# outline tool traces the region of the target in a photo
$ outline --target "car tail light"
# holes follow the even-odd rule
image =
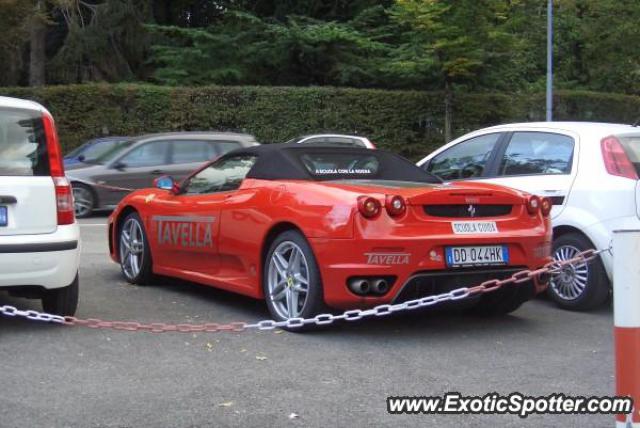
[[[537,213],[540,208],[540,199],[538,196],[534,195],[530,196],[527,202],[527,210],[530,215],[534,215]]]
[[[64,225],[73,224],[75,220],[73,195],[71,186],[66,178],[67,177],[52,177],[55,187],[55,191],[58,225]]]
[[[540,208],[543,215],[544,217],[549,216],[550,213],[552,208],[552,203],[550,199],[545,197],[540,200]]]
[[[375,217],[379,215],[381,211],[382,207],[380,202],[376,199],[372,197],[368,196],[360,196],[358,199],[358,208],[361,214],[366,218],[370,219]]]
[[[398,217],[402,215],[406,212],[406,204],[405,199],[398,195],[387,195],[385,201],[385,207],[388,214],[392,217]]]
[[[638,175],[633,165],[626,154],[622,145],[618,139],[613,136],[605,137],[601,142],[601,146],[602,154],[606,169],[609,174],[617,176],[638,180]]]
[[[64,225],[73,224],[75,220],[73,197],[71,185],[65,177],[63,159],[55,126],[53,119],[50,114],[44,113],[42,117],[48,153],[50,169],[50,173],[54,183],[57,214],[57,225]]]

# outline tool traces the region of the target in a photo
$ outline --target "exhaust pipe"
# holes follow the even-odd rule
[[[371,289],[375,294],[382,295],[386,294],[389,290],[389,286],[388,282],[384,279],[377,279],[372,282]]]
[[[349,282],[349,287],[354,293],[359,295],[363,295],[367,294],[371,290],[371,286],[370,282],[366,279],[354,279]]]

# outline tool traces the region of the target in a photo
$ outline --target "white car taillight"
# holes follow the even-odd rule
[[[66,177],[65,178],[63,159],[55,126],[53,119],[48,113],[43,113],[43,121],[50,167],[50,173],[54,184],[57,215],[57,225],[64,225],[73,224],[75,220],[74,206],[72,188]]]
[[[52,177],[54,182],[55,190],[58,225],[64,225],[73,224],[75,220],[74,205],[72,190],[72,188],[66,177]]]
[[[634,166],[629,159],[620,141],[614,136],[605,137],[601,142],[601,146],[602,154],[606,169],[609,174],[612,175],[638,180],[638,175]]]

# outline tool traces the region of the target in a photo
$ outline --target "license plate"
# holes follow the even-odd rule
[[[504,265],[509,263],[509,251],[507,245],[499,245],[497,246],[476,246],[454,247],[446,247],[446,259],[448,267],[475,266]]]
[[[8,222],[8,211],[6,206],[0,206],[0,227],[7,226]]]
[[[498,228],[495,221],[462,221],[460,222],[452,222],[452,229],[454,234],[485,234],[498,233]]]

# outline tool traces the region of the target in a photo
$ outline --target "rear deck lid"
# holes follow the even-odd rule
[[[56,199],[54,183],[50,175],[50,166],[43,121],[41,112],[36,110],[17,108],[0,107],[0,236],[27,234],[41,234],[55,232],[57,225]]]

